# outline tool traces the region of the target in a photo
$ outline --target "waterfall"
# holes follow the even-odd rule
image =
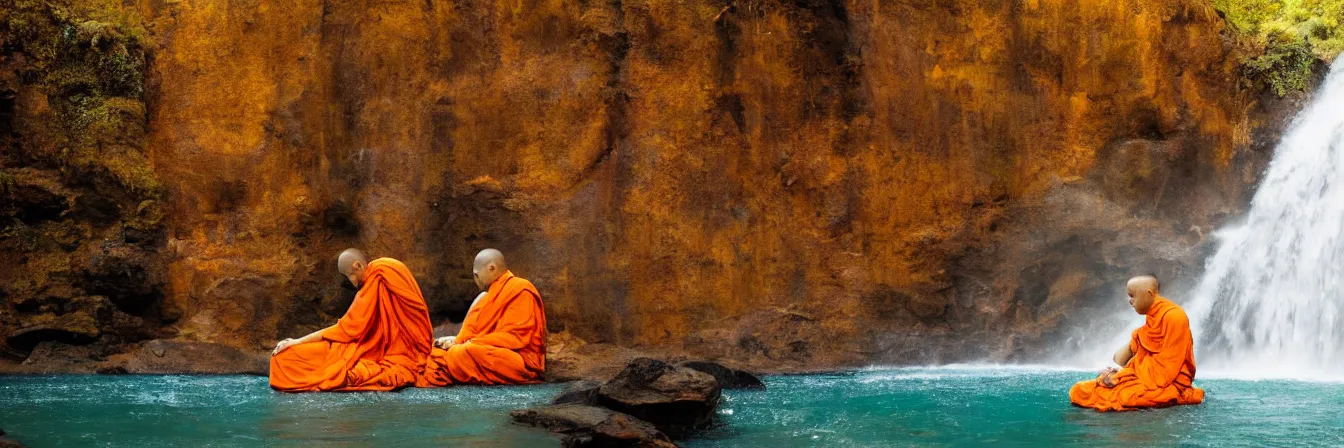
[[[1201,369],[1258,377],[1337,377],[1344,374],[1344,57],[1334,65],[1312,102],[1295,119],[1277,147],[1271,163],[1242,223],[1218,231],[1219,249],[1206,262],[1205,271],[1186,306],[1196,341],[1196,362]]]

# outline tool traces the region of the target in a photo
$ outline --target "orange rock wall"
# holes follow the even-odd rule
[[[592,341],[680,349],[703,356],[806,365],[1016,355],[1064,325],[1059,315],[1108,290],[1097,274],[1154,264],[1198,265],[1195,233],[1239,207],[1254,177],[1247,158],[1251,103],[1236,87],[1236,64],[1219,36],[1224,25],[1207,2],[1195,0],[611,1],[144,0],[136,7],[158,43],[151,58],[147,152],[170,198],[164,307],[182,315],[172,326],[181,338],[257,347],[331,322],[349,298],[333,268],[336,251],[350,245],[403,260],[416,272],[438,318],[458,311],[472,296],[469,257],[487,245],[506,250],[515,271],[541,287],[554,330]],[[1092,242],[1104,245],[1075,255],[1074,245]],[[971,341],[940,349],[937,338]],[[1057,269],[1029,270],[1047,258]],[[1106,240],[1129,237],[1123,249]]]

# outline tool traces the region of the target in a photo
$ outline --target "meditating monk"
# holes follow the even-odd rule
[[[474,261],[473,273],[476,284],[484,293],[471,305],[458,335],[438,339],[421,376],[417,382],[418,387],[440,387],[457,384],[472,384],[493,385],[534,383],[541,381],[545,370],[546,321],[541,297],[532,283],[515,275],[507,268],[503,254],[494,248],[479,252]]]
[[[391,258],[382,258],[369,262],[360,250],[347,249],[338,256],[338,268],[359,291],[347,312],[336,324],[298,339],[287,339],[279,342],[273,351],[270,366],[270,384],[273,389],[288,392],[329,391],[387,391],[414,385],[430,351],[433,337],[427,307],[418,284],[404,264]]]
[[[1159,294],[1159,283],[1155,276],[1147,275],[1129,279],[1127,286],[1128,301],[1137,313],[1147,316],[1145,324],[1132,332],[1130,342],[1115,353],[1114,360],[1122,369],[1107,368],[1096,379],[1078,382],[1070,389],[1070,399],[1073,404],[1102,411],[1116,411],[1202,403],[1205,391],[1192,386],[1196,371],[1193,354],[1193,340],[1187,315],[1181,308]]]

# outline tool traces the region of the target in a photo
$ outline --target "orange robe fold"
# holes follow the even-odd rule
[[[395,259],[381,258],[368,263],[362,286],[346,314],[335,325],[321,332],[322,340],[293,346],[272,357],[270,364],[270,384],[273,389],[288,392],[327,391],[387,391],[413,385],[432,347],[432,330],[426,305],[419,286],[406,266]]]
[[[1076,383],[1070,390],[1070,399],[1073,404],[1102,411],[1121,411],[1141,408],[1160,407],[1203,403],[1204,391],[1193,386],[1195,371],[1192,336],[1187,315],[1181,308],[1167,299],[1158,296],[1148,311],[1145,324],[1131,334],[1130,349],[1134,356],[1120,371],[1113,375],[1114,388],[1107,388],[1094,379]]]
[[[470,308],[454,344],[447,350],[434,348],[417,383],[417,387],[440,387],[456,384],[476,384],[491,385],[535,383],[541,381],[545,368],[546,321],[541,298],[535,287],[528,281],[506,272],[489,287],[486,296]]]

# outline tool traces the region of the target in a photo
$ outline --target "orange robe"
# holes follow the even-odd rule
[[[417,383],[417,387],[441,387],[454,384],[477,384],[490,385],[535,383],[541,381],[545,368],[546,321],[541,297],[534,286],[528,281],[505,271],[489,288],[486,296],[471,306],[453,346],[446,350],[435,347]]]
[[[1070,399],[1073,404],[1102,411],[1121,411],[1139,408],[1160,407],[1203,403],[1204,391],[1193,386],[1195,371],[1192,336],[1187,315],[1181,308],[1167,299],[1158,296],[1148,311],[1145,324],[1131,334],[1130,349],[1134,356],[1124,367],[1112,377],[1115,387],[1107,388],[1094,379],[1076,383],[1070,390]]]
[[[270,385],[276,390],[288,392],[329,391],[387,391],[413,385],[432,347],[432,331],[426,303],[417,283],[406,266],[395,259],[381,258],[369,263],[360,289],[346,314],[333,326],[322,332],[320,341],[295,345],[272,357],[270,363]]]

